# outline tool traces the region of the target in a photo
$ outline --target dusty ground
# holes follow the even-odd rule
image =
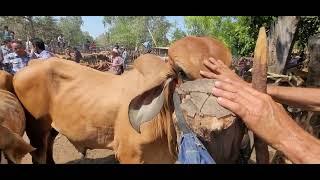
[[[56,164],[113,164],[117,163],[115,159],[112,151],[108,150],[89,150],[87,151],[87,155],[85,159],[81,159],[81,155],[68,140],[67,138],[60,134],[56,137],[53,150],[54,158]],[[24,158],[22,162],[22,164],[32,164],[31,158],[30,154],[27,154]],[[24,139],[26,139],[29,143],[29,139],[25,134]]]

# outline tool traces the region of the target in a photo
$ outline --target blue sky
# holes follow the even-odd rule
[[[94,37],[95,38],[101,34],[105,32],[105,29],[102,22],[103,18],[103,16],[82,16],[82,21],[83,19],[84,23],[81,28],[82,28],[83,31],[88,31],[90,35]],[[167,16],[167,18],[171,23],[176,22],[178,27],[182,29],[184,29],[184,20],[183,16]]]

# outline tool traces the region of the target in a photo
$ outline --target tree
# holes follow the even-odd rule
[[[36,16],[34,20],[35,22],[36,36],[44,40],[44,42],[48,43],[52,40],[55,39],[62,33],[57,24],[58,21],[51,16]]]
[[[185,21],[187,30],[189,35],[204,36],[209,36],[214,37],[224,42],[231,50],[234,55],[239,55],[243,56],[248,55],[253,52],[255,45],[255,41],[257,37],[259,29],[262,25],[266,26],[267,30],[271,24],[276,18],[271,16],[186,16]]]
[[[298,32],[297,39],[295,47],[297,49],[300,51],[305,51],[303,50],[307,47],[308,39],[312,36],[318,33],[320,33],[320,16],[302,16],[300,22],[298,26]]]
[[[63,35],[64,35],[66,41],[69,41],[69,45],[74,46],[81,44],[84,40],[83,32],[81,30],[81,26],[83,23],[81,16],[68,16],[64,17],[61,17],[59,22],[58,25],[61,30]]]
[[[108,34],[104,33],[102,34],[97,37],[96,38],[95,40],[97,45],[103,47],[107,46],[108,44],[108,40],[107,35]]]
[[[80,45],[88,39],[89,41],[93,41],[93,39],[88,32],[81,32],[81,26],[83,23],[81,16],[77,16],[61,17],[60,21],[52,16],[0,16],[0,24],[2,27],[5,25],[9,26],[9,29],[13,30],[16,34],[16,38],[22,39],[25,42],[27,38],[38,37],[44,40],[45,43],[49,43],[52,40],[57,38],[59,34],[63,34],[68,42],[69,41],[72,46]]]
[[[180,29],[176,27],[173,31],[172,35],[171,39],[172,38],[171,42],[173,42],[182,38],[186,36],[186,33]]]
[[[169,30],[171,24],[167,20],[164,16],[105,16],[103,22],[108,31],[110,39],[110,43],[118,43],[126,46],[132,48],[146,41],[153,41],[151,35],[148,30],[151,32],[156,44],[159,46],[166,46],[169,42],[166,35]]]

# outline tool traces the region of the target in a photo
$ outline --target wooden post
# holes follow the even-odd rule
[[[260,27],[259,33],[254,53],[253,65],[252,78],[252,87],[257,90],[263,93],[266,93],[267,87],[267,74],[268,52],[268,45],[266,31],[264,27]],[[265,143],[259,138],[255,135],[254,138],[254,143],[256,155],[256,162],[260,164],[268,164],[269,162],[269,156],[268,147],[266,143]]]

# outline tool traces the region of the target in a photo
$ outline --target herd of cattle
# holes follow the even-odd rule
[[[173,163],[177,162],[179,132],[175,124],[175,111],[172,99],[174,90],[185,82],[201,79],[200,70],[207,70],[202,62],[210,57],[222,60],[226,65],[230,66],[232,59],[230,51],[218,40],[206,37],[185,37],[172,44],[169,48],[167,61],[163,61],[160,57],[149,54],[142,55],[135,60],[132,69],[119,76],[106,72],[102,72],[71,61],[65,61],[55,57],[48,61],[32,60],[28,66],[13,76],[0,70],[0,150],[10,163],[20,163],[22,158],[28,153],[32,154],[32,163],[54,163],[53,156],[53,143],[56,136],[60,133],[66,137],[84,157],[87,149],[108,149],[113,150],[117,159],[121,163]],[[239,158],[241,143],[244,133],[244,129],[239,121],[235,120],[230,126],[217,132],[209,132],[214,140],[203,143],[217,163],[236,163]],[[22,138],[25,131],[30,140],[30,144],[26,143]],[[138,131],[133,126],[138,126]],[[134,125],[130,122],[138,123]]]

